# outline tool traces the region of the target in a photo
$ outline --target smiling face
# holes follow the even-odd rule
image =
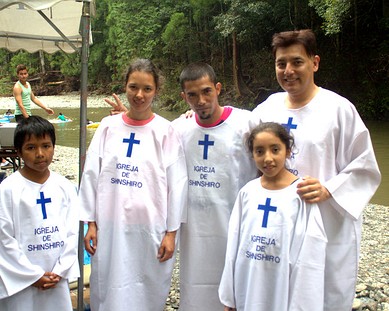
[[[23,159],[24,165],[21,171],[22,175],[27,178],[34,181],[38,182],[43,179],[43,180],[49,176],[49,166],[52,161],[54,153],[54,146],[51,139],[50,135],[45,135],[42,137],[38,137],[34,135],[29,135],[31,136],[26,136],[25,140],[20,151],[18,152],[20,157]]]
[[[201,123],[206,124],[211,124],[217,121],[220,117],[222,113],[222,108],[219,104],[218,99],[221,89],[221,84],[219,83],[214,84],[207,75],[199,79],[191,81],[186,81],[184,84],[183,91],[181,94],[182,98],[188,103],[193,111],[197,114],[199,118]]]
[[[273,132],[267,131],[263,131],[256,134],[253,141],[253,149],[252,153],[255,163],[257,167],[263,174],[263,179],[272,180],[276,180],[281,178],[283,174],[288,173],[285,167],[285,163],[286,159],[290,156],[290,150],[287,150],[285,145],[280,138],[276,136]]]
[[[316,88],[314,81],[314,73],[318,70],[320,58],[317,55],[313,56],[308,56],[304,47],[302,44],[295,44],[287,47],[281,47],[277,49],[275,54],[276,58],[275,63],[275,67],[277,80],[280,86],[286,91],[293,101],[298,102],[303,102],[308,98],[312,98]]]
[[[126,85],[126,93],[127,99],[130,105],[130,109],[127,114],[131,118],[137,120],[146,120],[150,118],[153,114],[152,109],[152,103],[155,96],[157,92],[157,87],[153,75],[150,73],[139,71],[133,71],[129,76]]]

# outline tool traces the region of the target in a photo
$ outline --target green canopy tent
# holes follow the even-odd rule
[[[31,53],[42,50],[48,53],[53,53],[60,50],[69,53],[79,52],[81,56],[81,60],[80,121],[79,167],[80,178],[83,167],[86,151],[86,129],[88,53],[89,47],[91,40],[90,21],[91,11],[94,11],[94,0],[22,0],[18,1],[8,0],[0,0],[0,48],[5,48],[13,52],[22,49]],[[83,269],[81,269],[81,276],[78,281],[78,306],[77,310],[80,311],[84,309],[83,298]],[[79,251],[79,259],[81,266],[83,263],[83,223],[80,222]]]

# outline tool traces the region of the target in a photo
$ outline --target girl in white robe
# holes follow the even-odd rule
[[[183,208],[187,194],[187,173],[184,154],[180,142],[169,121],[153,113],[151,109],[152,102],[160,86],[160,77],[154,65],[148,60],[140,59],[131,64],[126,77],[126,93],[130,108],[127,112],[104,118],[97,129],[88,150],[79,192],[82,204],[82,221],[88,221],[89,227],[85,239],[86,250],[92,255],[90,287],[91,291],[91,309],[95,311],[128,310],[163,310],[169,291],[175,251],[176,233],[180,226]]]
[[[79,275],[79,269],[77,257],[79,218],[76,186],[64,177],[48,169],[53,157],[55,141],[55,133],[53,125],[43,118],[36,116],[32,116],[22,120],[15,132],[15,147],[23,160],[24,166],[3,181],[0,188],[0,311],[50,311],[55,310],[72,311],[68,280],[75,280]]]
[[[296,193],[296,185],[299,179],[285,168],[286,158],[290,156],[294,140],[280,124],[270,122],[261,124],[252,131],[248,139],[248,145],[257,167],[263,173],[261,177],[247,183],[239,192],[230,219],[225,265],[219,289],[220,300],[225,306],[225,310],[254,311],[262,311],[275,310],[279,311],[302,310],[322,311],[324,300],[324,269],[326,244],[327,240],[324,230],[320,213],[317,204],[305,204]]]

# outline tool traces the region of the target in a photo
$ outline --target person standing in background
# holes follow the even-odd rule
[[[15,99],[16,103],[15,110],[15,119],[18,123],[24,118],[28,118],[31,114],[31,102],[33,102],[41,108],[46,111],[47,115],[53,115],[54,111],[50,108],[46,107],[34,94],[31,88],[31,84],[27,81],[28,75],[28,71],[26,66],[22,64],[19,64],[16,69],[18,80],[15,84],[13,88],[13,95]]]

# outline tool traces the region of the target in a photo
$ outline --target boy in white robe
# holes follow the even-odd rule
[[[248,145],[259,170],[263,172],[262,176],[247,183],[239,192],[230,218],[225,265],[219,291],[221,301],[227,307],[223,310],[254,311],[266,311],[270,310],[285,311],[299,310],[322,311],[324,300],[324,271],[326,238],[320,212],[316,204],[307,204],[296,194],[296,185],[300,180],[285,168],[286,158],[290,156],[293,145],[293,139],[280,124],[270,122],[262,124],[254,129],[248,140]]]
[[[54,153],[55,133],[53,125],[43,118],[36,116],[23,119],[16,129],[14,143],[19,155],[23,160],[24,166],[3,181],[0,188],[0,310],[5,311],[21,311],[30,310],[35,311],[72,310],[68,281],[79,277],[79,269],[77,255],[79,222],[78,217],[78,203],[76,187],[70,181],[54,172],[50,171],[49,167]]]
[[[273,121],[283,124],[295,137],[296,151],[291,157],[289,167],[294,174],[304,176],[304,181],[297,185],[298,192],[303,200],[310,203],[318,203],[322,216],[328,240],[326,263],[325,288],[325,303],[324,310],[339,311],[347,311],[351,309],[355,291],[361,235],[362,210],[374,194],[379,185],[381,177],[375,157],[369,133],[354,106],[346,99],[331,91],[318,87],[314,81],[314,73],[318,70],[320,58],[316,53],[316,41],[312,30],[302,30],[279,33],[273,37],[273,49],[277,79],[280,85],[286,92],[273,94],[253,111],[252,127],[261,122]]]

